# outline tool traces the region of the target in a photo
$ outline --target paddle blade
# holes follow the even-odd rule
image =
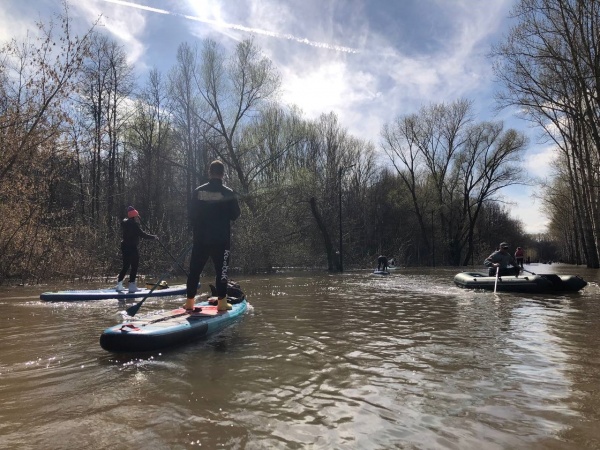
[[[141,306],[142,302],[138,302],[140,303],[135,304],[130,307],[126,309],[126,313],[131,317],[133,317],[139,310]]]

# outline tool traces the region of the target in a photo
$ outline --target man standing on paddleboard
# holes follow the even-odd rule
[[[233,191],[229,188],[223,185],[223,180],[225,168],[221,161],[215,160],[209,166],[209,182],[196,188],[193,194],[190,206],[190,218],[193,228],[193,246],[187,283],[187,299],[184,306],[186,310],[193,310],[200,279],[200,275],[209,257],[212,259],[216,275],[216,287],[218,299],[217,309],[221,312],[232,308],[227,301],[228,272],[230,251],[231,221],[235,221],[240,215],[239,203]]]
[[[378,258],[378,263],[377,270],[380,271],[387,271],[388,267],[388,260],[386,256],[382,255],[381,254]]]

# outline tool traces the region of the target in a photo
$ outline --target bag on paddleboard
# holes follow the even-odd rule
[[[227,288],[227,297],[230,297],[241,300],[245,298],[245,294],[241,289],[239,283],[229,280]],[[211,296],[217,296],[217,291],[215,287],[211,284],[209,286],[211,290]]]

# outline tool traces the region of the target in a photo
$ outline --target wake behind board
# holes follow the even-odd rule
[[[247,310],[247,301],[243,300],[232,305],[232,309],[228,311],[217,311],[217,307],[204,302],[196,305],[200,307],[199,311],[189,312],[182,308],[135,317],[128,321],[105,329],[100,337],[100,345],[105,350],[116,353],[129,353],[154,351],[186,343],[203,337],[218,331],[230,324],[242,315]]]
[[[127,290],[117,291],[113,288],[85,290],[66,290],[51,292],[45,292],[40,295],[40,300],[51,301],[83,301],[87,300],[124,299],[130,299],[147,297],[153,297],[172,296],[185,294],[186,290],[186,285],[173,285],[175,286],[164,288],[158,288],[151,292],[151,289],[143,288],[133,293],[129,293]]]

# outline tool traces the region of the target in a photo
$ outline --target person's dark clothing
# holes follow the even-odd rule
[[[520,272],[520,267],[518,267],[517,262],[512,254],[507,251],[502,249],[494,251],[490,256],[484,260],[484,265],[489,268],[488,273],[489,276],[496,276],[496,267],[493,266],[494,262],[499,264],[499,276],[509,275],[513,275],[517,276]],[[514,266],[509,268],[508,265]]]
[[[120,283],[124,279],[126,274],[131,266],[131,270],[129,280],[130,283],[135,282],[139,265],[139,253],[137,247],[140,241],[140,238],[147,239],[156,239],[156,236],[144,232],[140,227],[135,218],[129,218],[123,220],[121,224],[122,228],[122,240],[121,244],[122,260],[122,268],[118,276],[118,280]]]
[[[147,239],[156,239],[156,236],[147,233],[143,231],[137,221],[133,218],[129,218],[123,220],[121,224],[122,228],[122,243],[129,245],[137,246],[140,242],[140,238]]]
[[[517,257],[516,260],[518,265],[522,268],[524,268],[524,258],[522,257]]]
[[[122,268],[118,276],[118,281],[123,281],[128,270],[131,268],[129,280],[130,283],[135,282],[139,265],[139,254],[138,249],[136,245],[128,245],[122,242],[121,244],[122,260]]]
[[[240,214],[239,204],[234,192],[223,184],[221,179],[211,178],[209,182],[197,188],[194,192],[190,207],[190,216],[193,228],[193,247],[187,284],[187,298],[194,298],[197,292],[201,273],[208,259],[212,259],[216,275],[215,281],[218,297],[222,298],[226,297],[228,277],[231,231],[231,222],[237,219]]]
[[[381,270],[386,271],[388,267],[388,262],[387,257],[383,256],[379,256],[378,261],[378,270]]]
[[[214,268],[216,276],[214,280],[218,298],[226,297],[227,293],[229,260],[230,250],[225,248],[220,244],[214,245],[194,244],[191,256],[189,274],[187,282],[187,298],[193,298],[196,294],[200,279],[200,275],[209,258],[213,261]]]
[[[518,247],[515,253],[515,259],[520,267],[523,268],[524,264],[524,250],[520,247]]]
[[[221,244],[228,248],[230,245],[230,223],[238,218],[240,214],[239,204],[233,191],[227,187],[223,185],[222,180],[214,178],[207,183],[197,188],[194,192],[190,208],[190,216],[193,227],[194,244]]]

